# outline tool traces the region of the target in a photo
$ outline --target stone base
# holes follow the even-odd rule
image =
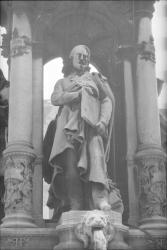
[[[6,215],[2,220],[3,224],[2,222],[1,228],[31,228],[38,227],[35,224],[34,220],[33,220],[32,216],[29,215],[24,213],[18,213],[14,214]]]
[[[153,217],[140,221],[140,228],[146,230],[152,235],[167,235],[167,218],[159,216],[153,216]]]
[[[83,218],[88,215],[86,214],[90,211],[69,211],[71,212],[67,212],[63,213],[58,225],[57,226],[56,231],[58,236],[59,242],[56,246],[55,244],[54,250],[80,250],[87,249],[92,250],[94,249],[90,247],[92,246],[86,247],[85,247],[83,242],[81,238],[83,237],[84,239],[84,234],[79,240],[76,234],[76,226],[83,223]],[[119,250],[129,249],[129,247],[125,241],[125,239],[128,235],[128,227],[122,225],[122,215],[116,212],[112,211],[104,213],[109,217],[111,224],[114,228],[115,232],[113,237],[111,241],[108,242],[108,246],[106,250],[115,249],[121,249]],[[96,210],[91,211],[92,212],[96,214]]]
[[[2,228],[0,229],[0,233],[1,243],[0,241],[1,250],[53,250],[54,246],[57,244],[56,229],[54,228],[6,228]]]
[[[143,220],[140,225],[138,229],[130,229],[129,232],[129,245],[135,250],[158,250],[156,249],[166,250],[167,248],[167,219],[159,216],[155,216],[151,218]]]

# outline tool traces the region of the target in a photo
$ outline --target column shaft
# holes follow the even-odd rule
[[[43,60],[40,53],[39,52],[36,56],[36,51],[34,51],[33,66],[33,139],[32,139],[35,152],[37,156],[37,158],[34,165],[35,167],[34,171],[33,184],[33,212],[36,223],[36,224],[41,225],[43,220],[43,187],[42,166],[42,154],[43,132]]]
[[[30,24],[28,18],[24,12],[19,15],[13,13],[13,25],[11,45],[11,60],[10,83],[10,90],[9,109],[10,113],[9,120],[9,134],[8,141],[13,143],[15,141],[25,141],[32,144],[32,130],[31,132],[32,126],[32,52],[30,42],[31,44],[31,29]]]
[[[165,155],[161,147],[160,126],[158,107],[157,83],[155,73],[154,53],[154,49],[151,28],[151,22],[149,16],[140,16],[138,28],[138,43],[139,53],[137,57],[137,72],[136,76],[137,86],[137,118],[138,140],[138,150],[136,157],[138,167],[139,189],[139,200],[140,222],[141,227],[153,231],[158,230],[157,234],[165,234],[167,229],[166,222],[166,182]]]
[[[136,120],[135,108],[134,93],[134,86],[132,74],[132,68],[131,61],[127,59],[125,60],[124,61],[124,76],[125,92],[126,114],[126,124],[127,146],[127,157],[128,179],[128,183],[129,205],[129,224],[136,225],[138,220],[138,205],[137,188],[136,181],[137,177],[136,166],[134,159],[135,154],[137,147],[137,141]]]
[[[5,217],[3,221],[2,227],[35,227],[32,217],[32,190],[33,168],[33,163],[35,156],[32,146],[32,61],[31,38],[31,27],[28,16],[22,8],[18,8],[17,3],[13,3],[13,12],[12,35],[10,56],[11,60],[10,81],[9,113],[9,131],[8,146],[4,153],[4,161],[5,173],[4,177],[5,181]]]
[[[158,95],[157,94],[157,85],[155,73],[155,64],[151,60],[151,53],[149,58],[147,58],[147,52],[149,55],[149,51],[147,51],[147,47],[152,46],[151,23],[149,17],[145,17],[140,20],[139,27],[138,44],[143,44],[143,51],[138,55],[137,60],[137,97],[138,95],[137,102],[138,134],[139,144],[150,145],[148,144],[160,146],[161,144],[159,115],[158,111],[157,100]]]

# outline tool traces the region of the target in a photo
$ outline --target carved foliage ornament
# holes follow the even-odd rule
[[[154,63],[155,63],[155,50],[153,42],[153,38],[151,36],[149,42],[144,41],[139,44],[133,45],[135,46],[129,45],[120,45],[117,50],[116,52],[116,56],[118,61],[120,60],[124,60],[125,58],[129,58],[131,60],[137,56],[135,55],[139,55],[141,60],[150,61]]]
[[[25,155],[18,154],[14,155],[15,154],[8,156],[7,156],[5,160],[5,194],[4,198],[5,206],[5,210],[6,214],[13,213],[17,211],[18,210],[23,210],[29,212],[27,213],[31,213],[32,203],[32,185],[33,167],[32,162],[33,158],[30,156],[25,154]]]
[[[150,38],[148,42],[144,41],[137,45],[137,49],[138,53],[140,56],[140,58],[147,61],[147,60],[152,62],[155,63],[155,50],[152,36],[150,36]]]
[[[112,240],[115,234],[115,229],[113,225],[111,223],[109,217],[102,211],[97,210],[93,210],[93,211],[88,212],[84,217],[81,223],[78,224],[75,229],[75,233],[78,239],[82,241],[84,245],[84,248],[88,248],[95,250],[107,250],[107,248],[108,242]]]
[[[144,218],[148,218],[154,216],[166,216],[167,203],[166,196],[166,181],[165,164],[163,159],[159,159],[152,157],[154,158],[142,159],[140,160],[139,173],[139,182],[140,198],[139,202],[141,217]]]
[[[15,28],[12,35],[11,46],[11,56],[13,57],[20,56],[25,54],[29,54],[30,53],[32,44],[30,38],[24,35],[23,36],[19,36],[19,34],[17,28]]]

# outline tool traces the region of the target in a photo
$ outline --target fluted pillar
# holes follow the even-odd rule
[[[153,5],[154,1],[139,1],[135,2],[136,14],[137,34],[138,52],[136,66],[136,83],[137,121],[138,147],[136,156],[136,160],[138,167],[139,189],[139,197],[140,227],[158,233],[163,229],[162,235],[167,232],[166,207],[166,179],[165,158],[165,154],[162,149],[161,144],[159,115],[158,108],[157,82],[155,72],[154,47],[151,26],[151,18],[153,10]]]
[[[10,45],[10,56],[11,60],[10,79],[10,87],[9,110],[8,145],[4,153],[5,179],[5,217],[3,221],[2,227],[34,227],[35,225],[32,216],[32,189],[33,167],[33,163],[35,156],[32,146],[32,59],[31,36],[31,28],[29,16],[27,14],[27,3],[23,1],[19,2],[15,1],[11,3],[13,8],[12,33],[12,37]]]
[[[43,186],[42,165],[42,153],[43,131],[43,66],[42,49],[41,45],[43,44],[38,41],[36,42],[33,48],[33,82],[33,137],[32,142],[33,140],[33,146],[37,157],[35,162],[34,165],[33,190],[33,212],[36,223],[40,226],[43,224]]]

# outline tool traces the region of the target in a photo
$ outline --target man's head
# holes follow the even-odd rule
[[[84,45],[78,45],[74,47],[70,53],[69,58],[71,58],[73,63],[73,67],[79,70],[83,70],[87,68],[88,68],[90,61],[90,51],[88,47]]]

